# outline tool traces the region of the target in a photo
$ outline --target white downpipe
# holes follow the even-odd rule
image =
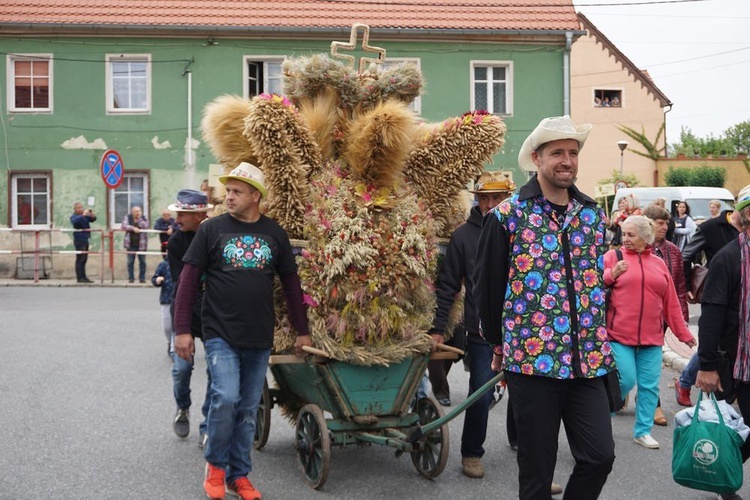
[[[565,46],[563,64],[563,115],[570,115],[570,58],[573,35],[572,31],[566,31],[565,36],[566,41]]]
[[[195,179],[195,166],[192,151],[193,147],[192,126],[192,71],[187,71],[188,83],[187,108],[187,131],[186,154],[186,171],[187,181],[186,185],[191,186],[196,186]]]

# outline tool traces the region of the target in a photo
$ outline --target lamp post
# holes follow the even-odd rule
[[[620,179],[624,178],[623,177],[623,163],[624,151],[627,147],[628,146],[628,142],[624,140],[621,140],[617,142],[617,146],[618,146],[621,152],[620,171]]]

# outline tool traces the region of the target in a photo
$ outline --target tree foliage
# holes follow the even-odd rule
[[[716,137],[711,134],[707,137],[697,137],[690,128],[682,127],[679,142],[670,145],[671,152],[676,155],[683,154],[689,157],[695,157],[704,158],[710,155],[716,157],[733,157],[741,153],[746,154],[750,153],[750,120],[737,124],[725,130],[723,134]]]
[[[695,168],[687,168],[683,167],[677,168],[670,166],[668,171],[665,175],[665,181],[668,186],[678,187],[679,186],[695,186],[718,187],[724,187],[726,179],[726,170],[721,167],[713,167],[705,165]]]
[[[658,146],[665,129],[665,123],[662,123],[653,142],[646,136],[643,125],[640,132],[632,128],[622,125],[618,126],[618,129],[637,142],[645,149],[645,152],[634,149],[630,150],[636,154],[653,160],[657,160],[665,154],[666,146]]]

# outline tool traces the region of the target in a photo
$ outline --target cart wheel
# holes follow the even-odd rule
[[[442,472],[447,462],[449,453],[449,430],[446,424],[423,436],[416,444],[417,448],[411,452],[412,462],[419,473],[429,479],[436,477]],[[431,398],[422,398],[417,402],[416,411],[419,417],[419,424],[424,425],[443,417],[443,411]]]
[[[267,442],[270,431],[271,410],[272,402],[267,380],[265,380],[262,395],[258,409],[256,419],[256,424],[254,441],[253,445],[256,450],[259,450],[263,448]]]
[[[296,444],[298,461],[306,481],[310,487],[317,489],[323,486],[327,478],[330,459],[330,438],[325,418],[321,409],[313,404],[307,404],[300,409],[296,424]]]

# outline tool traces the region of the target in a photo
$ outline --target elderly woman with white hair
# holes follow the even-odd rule
[[[681,342],[693,347],[696,342],[684,319],[670,272],[663,260],[652,253],[650,248],[654,241],[654,230],[652,221],[645,216],[636,215],[626,218],[622,224],[622,249],[608,251],[604,256],[604,279],[610,294],[607,309],[607,330],[619,372],[621,393],[626,394],[636,386],[638,391],[634,432],[634,441],[641,446],[652,449],[659,448],[659,443],[650,435],[658,399],[658,387],[662,364],[662,348],[664,341],[663,318]]]

